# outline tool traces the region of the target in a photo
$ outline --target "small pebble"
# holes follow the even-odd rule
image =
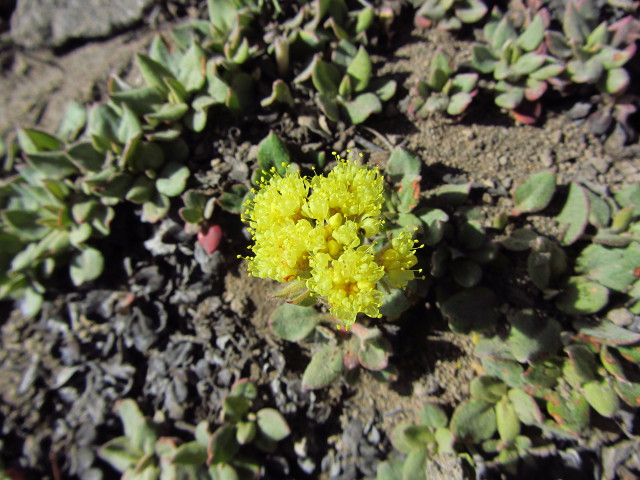
[[[508,157],[506,156],[501,156],[500,158],[499,156],[498,162],[500,166],[506,166],[508,162]]]
[[[550,149],[544,149],[539,155],[539,160],[543,166],[548,167],[546,168],[551,167],[554,163],[554,158],[553,151]]]

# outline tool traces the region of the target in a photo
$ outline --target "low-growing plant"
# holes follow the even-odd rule
[[[613,95],[624,93],[629,83],[629,74],[624,66],[635,53],[636,49],[635,40],[640,37],[640,22],[630,15],[610,25],[606,21],[598,23],[599,10],[593,0],[571,0],[567,3],[562,23],[564,36],[561,32],[549,31],[546,35],[546,42],[549,52],[566,63],[568,77],[571,82],[593,84],[601,91]]]
[[[313,308],[292,304],[283,304],[275,311],[271,320],[271,328],[275,335],[284,340],[300,343],[313,343],[313,352],[310,362],[305,369],[302,379],[302,386],[306,389],[317,389],[327,386],[344,375],[348,381],[354,379],[359,367],[369,370],[379,381],[393,381],[397,379],[397,370],[389,362],[389,357],[392,353],[390,344],[384,337],[381,330],[375,327],[368,328],[358,323],[354,324],[349,331],[327,328],[335,324],[330,315],[319,313]]]
[[[502,242],[504,247],[513,251],[530,251],[528,259],[528,273],[534,284],[544,292],[547,298],[556,298],[556,306],[569,315],[580,315],[596,313],[608,305],[613,291],[626,296],[624,303],[634,312],[639,311],[640,289],[635,265],[640,265],[640,214],[638,207],[640,200],[640,187],[633,185],[627,186],[611,197],[605,190],[592,185],[573,182],[569,185],[567,198],[562,209],[556,218],[560,227],[560,235],[557,241],[538,235],[530,228],[514,229]],[[545,171],[531,176],[517,187],[514,194],[515,214],[541,212],[550,202],[556,190],[556,175],[551,171]],[[577,256],[574,270],[568,278],[564,274],[568,270],[566,255],[561,247],[582,243],[590,242]]]
[[[263,408],[254,413],[250,411],[253,400],[257,397],[256,385],[245,379],[236,383],[224,401],[222,425],[210,433],[208,422],[203,421],[194,428],[195,440],[183,443],[178,438],[162,436],[162,424],[143,416],[135,401],[129,399],[120,401],[116,406],[126,435],[112,439],[99,450],[99,456],[123,474],[123,478],[146,480],[170,478],[183,478],[221,480],[230,478],[243,479],[257,478],[261,470],[261,465],[245,447],[252,444],[265,452],[273,452],[278,442],[290,435],[290,429],[284,417],[275,409]]]
[[[427,28],[434,26],[443,30],[458,30],[462,28],[464,24],[471,24],[479,22],[488,13],[488,8],[482,0],[412,0],[412,3],[418,8],[415,14],[415,22],[418,27]]]
[[[316,97],[316,103],[329,120],[338,121],[344,114],[351,124],[358,124],[363,122],[373,114],[382,112],[382,102],[389,100],[395,94],[396,88],[395,80],[372,79],[372,62],[364,46],[357,47],[344,39],[333,52],[331,62],[323,60],[320,54],[316,54],[308,66],[293,82],[300,83],[311,80],[317,92]],[[341,116],[341,108],[344,113]]]
[[[547,90],[548,86],[564,71],[564,65],[554,57],[546,53],[544,46],[544,36],[550,20],[548,12],[543,9],[538,11],[529,24],[523,26],[518,30],[511,24],[509,18],[503,15],[496,9],[492,14],[492,18],[483,28],[483,43],[476,44],[473,49],[472,65],[478,71],[485,74],[491,74],[496,82],[490,87],[498,93],[495,99],[495,104],[507,110],[521,123],[534,123],[541,114],[541,106],[538,101]]]
[[[408,109],[409,115],[423,118],[433,112],[445,112],[449,115],[456,117],[462,115],[472,101],[478,90],[476,86],[479,74],[473,73],[456,73],[456,68],[449,56],[439,50],[436,54],[430,65],[428,80],[418,80],[410,93],[410,98]]]

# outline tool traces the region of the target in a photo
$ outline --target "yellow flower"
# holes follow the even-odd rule
[[[242,219],[248,223],[254,242],[252,249],[255,256],[248,258],[250,275],[273,279],[280,282],[304,281],[310,293],[326,302],[332,314],[347,330],[354,323],[358,313],[378,318],[383,295],[378,283],[403,288],[416,276],[412,268],[417,262],[412,234],[404,231],[391,240],[391,246],[375,254],[371,244],[382,228],[383,180],[378,171],[336,156],[339,164],[325,177],[317,175],[309,180],[290,169],[283,178],[272,169],[272,178],[263,181],[253,200],[248,203]]]
[[[380,216],[383,200],[383,180],[378,171],[341,158],[337,155],[338,163],[326,177],[318,176],[312,178],[310,185],[312,192],[309,196],[307,203],[302,209],[304,215],[319,221],[327,221],[338,212],[342,219],[355,221],[359,228],[363,228],[367,236],[375,235],[379,231],[380,221],[372,220],[364,221]]]
[[[296,172],[289,171],[283,178],[274,173],[269,181],[264,183],[248,206],[243,219],[249,223],[251,233],[255,236],[257,241],[262,234],[284,219],[297,220],[301,218],[301,209],[307,198],[308,192],[308,182]]]
[[[309,253],[307,243],[307,238],[311,233],[313,229],[307,220],[300,220],[295,222],[290,218],[286,218],[273,225],[271,229],[266,229],[260,233],[260,240],[256,242],[252,249],[255,255],[253,258],[249,258],[249,271],[254,276],[262,278],[270,278],[280,282],[287,282],[300,278],[307,278],[309,270]]]
[[[405,231],[399,233],[397,237],[391,239],[391,247],[383,250],[378,255],[378,261],[383,267],[387,275],[386,279],[391,287],[405,288],[408,282],[414,279],[416,271],[410,269],[417,264],[417,259],[414,246],[415,240],[413,240],[411,232]],[[422,271],[418,269],[418,274]]]
[[[375,286],[385,273],[383,268],[377,264],[369,246],[363,246],[356,249],[346,249],[337,259],[333,259],[328,253],[318,253],[310,260],[311,276],[307,281],[308,288],[320,297],[325,297],[333,316],[342,321],[344,327],[348,329],[352,326],[358,313],[363,313],[371,317],[380,317],[379,308],[381,304],[382,294]]]

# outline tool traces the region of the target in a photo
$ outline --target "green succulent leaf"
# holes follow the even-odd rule
[[[178,446],[173,455],[172,463],[180,465],[197,465],[204,464],[207,459],[207,449],[203,445],[196,441],[191,441]]]
[[[17,138],[21,149],[27,154],[35,154],[48,151],[56,151],[62,149],[63,145],[60,139],[59,139],[54,136],[42,131],[34,129],[18,129],[17,134]]]
[[[489,403],[494,404],[500,400],[507,392],[507,386],[499,378],[484,375],[476,378],[470,383],[470,394],[472,399]]]
[[[74,285],[78,286],[95,279],[103,272],[104,260],[100,251],[93,248],[86,248],[74,256],[70,264],[70,275]]]
[[[458,5],[455,9],[455,14],[463,23],[467,23],[469,24],[478,22],[484,17],[488,10],[488,9],[482,0],[464,0],[461,2],[457,2],[456,5]]]
[[[220,427],[212,434],[210,443],[208,449],[209,461],[210,465],[215,465],[229,462],[235,455],[239,448],[236,438],[236,429],[235,425],[229,424],[225,424]]]
[[[166,216],[169,210],[170,204],[169,199],[166,195],[156,192],[152,197],[152,198],[143,204],[143,219],[150,223],[154,223],[160,220]]]
[[[312,81],[315,87],[320,93],[328,96],[331,98],[335,97],[338,93],[338,87],[341,80],[341,76],[337,68],[333,65],[323,60],[318,58],[315,62],[312,74]]]
[[[63,119],[56,133],[58,137],[68,141],[72,141],[76,139],[87,123],[87,115],[86,108],[81,104],[75,101],[71,101],[67,103]]]
[[[614,384],[614,388],[616,392],[623,401],[632,407],[640,407],[640,383],[636,383],[624,381],[616,379]]]
[[[117,470],[123,472],[138,463],[143,454],[141,451],[133,447],[129,439],[125,436],[117,437],[109,441],[98,450],[98,456],[107,462]]]
[[[175,77],[171,71],[162,64],[143,54],[140,53],[136,55],[136,62],[145,81],[148,86],[157,88],[164,92],[168,91],[165,81],[165,78],[167,78],[175,80]]]
[[[363,93],[354,98],[354,100],[342,103],[352,124],[358,124],[363,122],[373,114],[382,112],[382,105],[379,98],[373,93]]]
[[[440,428],[445,428],[448,423],[448,416],[441,406],[433,403],[424,403],[418,410],[418,414],[422,425],[435,429]]]
[[[493,72],[498,62],[493,53],[493,50],[488,45],[480,44],[475,44],[472,50],[472,64],[474,68],[481,73],[488,74]]]
[[[187,179],[189,178],[190,174],[188,167],[176,162],[169,162],[162,169],[156,182],[156,188],[160,193],[169,197],[173,197],[181,194],[185,190]]]
[[[451,96],[449,103],[446,110],[447,114],[452,116],[456,116],[462,114],[467,108],[471,103],[474,97],[469,93],[463,92],[459,92]]]
[[[261,102],[262,107],[266,107],[279,103],[286,105],[291,108],[294,108],[295,104],[290,90],[286,82],[280,79],[278,79],[273,82],[272,88],[272,92],[270,96],[265,98]]]
[[[126,438],[130,441],[131,447],[144,454],[148,454],[154,451],[156,441],[158,440],[158,435],[155,427],[151,421],[145,418],[134,400],[128,399],[117,402],[116,407],[124,428]]]
[[[426,472],[428,459],[426,450],[422,449],[413,449],[408,455],[404,462],[402,469],[402,480],[427,480]]]
[[[521,33],[517,40],[517,45],[525,51],[530,52],[537,48],[543,40],[545,31],[545,27],[542,15],[538,12],[529,25],[522,34]]]
[[[230,395],[225,398],[223,405],[224,419],[233,422],[237,422],[243,418],[247,413],[251,405],[251,401],[243,396]]]
[[[622,93],[627,87],[629,85],[630,79],[629,75],[626,69],[619,67],[621,68],[614,68],[607,71],[605,87],[607,93],[614,95]]]
[[[231,186],[230,190],[223,193],[218,200],[218,205],[228,212],[234,214],[241,214],[243,210],[244,201],[250,190],[243,184],[239,184]]]
[[[514,406],[511,402],[508,397],[505,396],[498,401],[495,408],[497,429],[501,439],[506,443],[512,443],[520,433],[521,425]]]
[[[515,109],[517,107],[521,104],[524,98],[524,89],[517,87],[512,87],[511,89],[503,93],[501,93],[495,97],[495,101],[496,105],[502,108],[509,110]]]
[[[357,53],[350,64],[346,71],[347,75],[352,79],[353,88],[356,93],[363,92],[367,87],[371,78],[372,64],[369,56],[366,50],[363,46],[360,46]]]
[[[258,146],[257,160],[262,170],[269,175],[272,168],[275,168],[275,170],[279,175],[284,176],[287,170],[291,158],[285,143],[271,130],[267,137],[262,140]]]
[[[530,309],[526,309],[518,312],[510,319],[511,327],[509,334],[508,341],[515,359],[522,363],[529,362],[540,356],[554,354],[560,349],[561,345],[560,332],[561,334],[561,327],[559,323],[552,318],[543,319],[539,317]]]

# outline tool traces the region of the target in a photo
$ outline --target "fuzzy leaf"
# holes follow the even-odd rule
[[[448,115],[455,116],[462,114],[471,103],[474,97],[470,94],[465,92],[459,92],[451,96],[450,101],[448,105],[446,110]]]
[[[267,137],[262,140],[258,146],[257,160],[262,170],[270,175],[271,168],[274,168],[279,175],[284,176],[290,161],[290,154],[284,142],[272,131],[270,131]]]
[[[588,223],[589,213],[589,200],[586,189],[574,182],[572,182],[569,190],[569,194],[564,207],[558,216],[557,220],[564,232],[561,243],[564,246],[573,244],[581,237]]]
[[[281,338],[290,341],[296,342],[302,340],[310,334],[322,319],[322,315],[320,315],[312,308],[289,304],[284,304],[276,309],[271,319],[271,326],[275,334]]]
[[[240,214],[243,210],[243,203],[249,190],[245,185],[241,184],[231,185],[231,189],[223,193],[218,200],[217,203],[226,211],[233,214]]]
[[[498,378],[484,375],[476,378],[470,383],[470,394],[472,399],[488,403],[494,404],[497,402],[506,394],[507,390],[505,383]]]
[[[210,443],[208,448],[209,462],[212,465],[229,462],[235,455],[239,448],[236,438],[236,429],[234,425],[230,424],[225,424],[220,427],[212,434]]]
[[[568,398],[563,398],[557,393],[553,393],[549,398],[547,402],[547,409],[550,414],[562,428],[570,432],[577,433],[581,432],[589,423],[589,405],[582,395],[576,392],[572,392]]]
[[[493,292],[486,287],[478,286],[470,289],[463,290],[447,299],[442,305],[441,310],[444,316],[448,317],[451,328],[456,332],[467,332],[471,330],[480,330],[492,327],[500,316],[496,309],[497,305],[497,298]]]
[[[581,334],[605,344],[610,345],[631,345],[640,342],[640,334],[616,325],[609,321],[603,320],[595,326],[585,322],[578,320],[574,322],[574,326]]]
[[[617,412],[619,408],[618,398],[612,386],[605,380],[600,382],[594,381],[586,383],[582,386],[586,399],[593,408],[601,415],[607,417],[613,417]]]
[[[623,248],[610,248],[596,244],[590,245],[582,251],[577,261],[576,272],[582,274],[586,277],[604,286],[616,291],[625,292],[636,279],[634,268],[640,264],[640,243],[633,242]]]
[[[256,415],[257,417],[257,424],[262,434],[274,441],[280,441],[287,437],[291,432],[290,428],[283,416],[276,410],[272,408],[265,408],[258,411]]]
[[[295,104],[290,90],[287,84],[282,79],[278,79],[273,82],[271,95],[261,100],[261,104],[264,108],[272,105],[278,103],[284,104],[291,108],[294,108]]]
[[[558,322],[552,318],[543,319],[539,317],[531,310],[527,309],[518,312],[510,319],[511,325],[508,341],[512,349],[512,352],[516,360],[523,363],[532,361],[537,357],[554,354],[558,351],[561,345],[560,332],[561,334],[561,328]]]
[[[431,403],[425,403],[418,409],[418,413],[422,425],[432,428],[443,428],[447,426],[448,422],[448,416],[441,406]]]
[[[478,443],[492,437],[497,428],[495,412],[493,405],[486,402],[475,400],[469,400],[460,404],[455,410],[452,416],[450,426],[451,430],[457,439],[464,441],[469,440]]]
[[[556,300],[556,306],[565,313],[572,315],[581,315],[594,313],[599,311],[608,303],[609,293],[607,288],[584,277],[580,276],[575,276],[568,279],[564,288]]]
[[[482,44],[477,44],[473,46],[472,55],[472,64],[475,69],[482,73],[487,74],[492,73],[496,66],[497,60],[489,46]]]
[[[321,388],[328,385],[340,376],[343,364],[342,353],[338,347],[329,345],[324,347],[313,355],[312,358],[303,375],[302,382],[303,388],[308,389],[314,389]]]
[[[539,407],[534,398],[519,388],[512,388],[508,393],[508,397],[512,404],[518,419],[523,423],[527,425],[541,425],[543,422],[543,417]]]

